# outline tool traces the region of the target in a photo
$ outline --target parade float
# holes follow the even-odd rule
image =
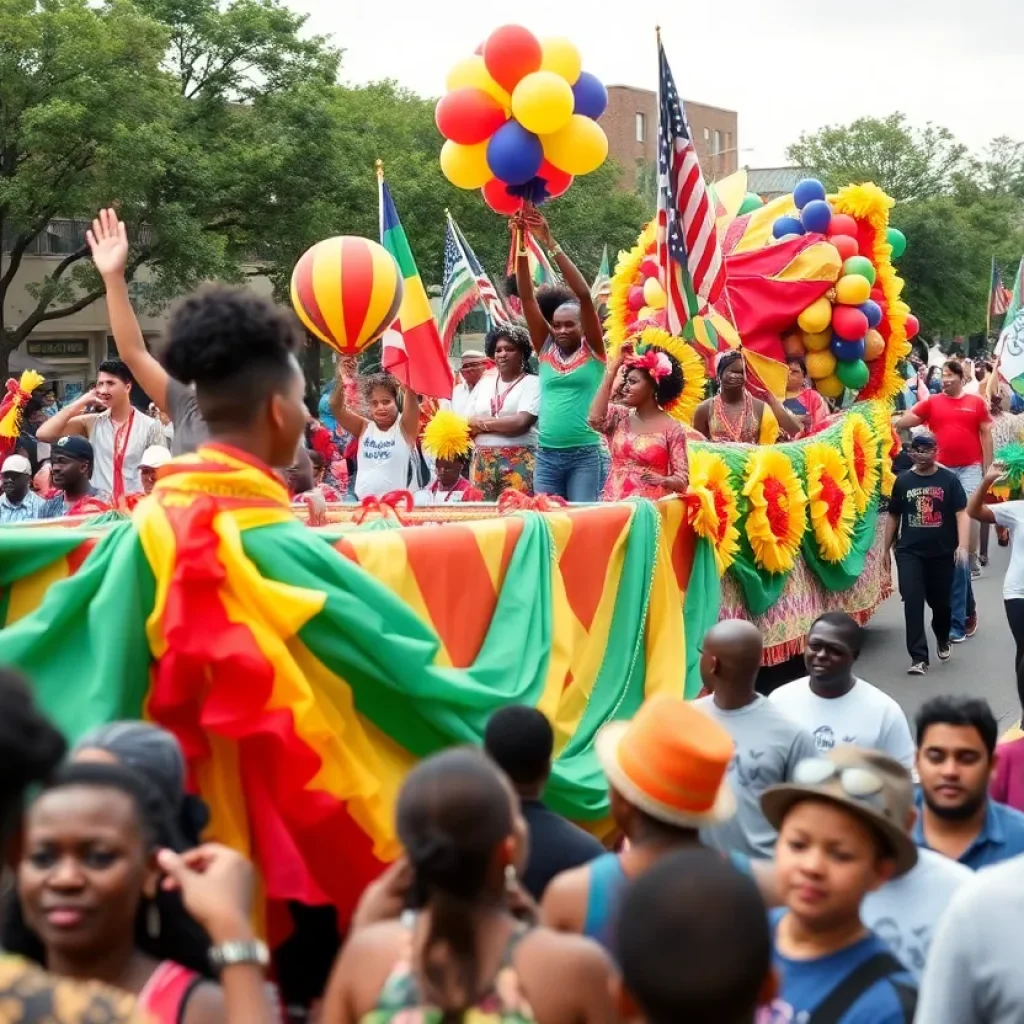
[[[734,179],[716,185],[717,224],[728,268],[727,301],[690,322],[682,339],[670,339],[692,379],[674,415],[689,419],[715,352],[741,344],[755,376],[779,393],[787,354],[801,353],[823,396],[853,390],[859,400],[810,438],[766,447],[691,441],[688,493],[684,497],[567,508],[541,499],[509,499],[495,505],[416,509],[402,499],[328,508],[327,525],[307,526],[283,487],[263,481],[258,501],[216,501],[215,467],[174,462],[132,514],[0,529],[0,658],[30,676],[42,705],[72,740],[100,722],[145,717],[177,735],[190,765],[190,783],[212,808],[209,834],[254,858],[270,908],[290,900],[334,904],[344,921],[367,882],[398,852],[392,817],[397,789],[414,760],[456,743],[479,744],[490,713],[511,702],[535,705],[553,722],[557,754],[545,797],[554,809],[600,832],[608,825],[608,793],[593,747],[597,731],[607,721],[628,718],[651,693],[698,694],[700,639],[720,616],[750,616],[765,632],[767,663],[798,653],[813,617],[837,607],[864,621],[888,591],[880,556],[881,503],[891,488],[889,402],[901,384],[896,370],[913,327],[891,259],[901,239],[888,228],[891,199],[869,184],[826,197],[819,184],[765,205]],[[449,138],[444,172],[498,209],[548,198],[603,160],[607,141],[594,128],[606,96],[565,40],[532,45],[521,33],[501,30],[511,51],[489,40],[454,72],[437,121]],[[307,328],[339,352],[361,352],[411,301],[404,268],[376,243],[346,237],[319,244],[298,262],[292,298]],[[607,327],[610,351],[662,327],[664,294],[653,266],[654,229],[649,226],[618,264]],[[453,121],[452,110],[487,114],[470,129]],[[561,121],[544,120],[556,92]]]

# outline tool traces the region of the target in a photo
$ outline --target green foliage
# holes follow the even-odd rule
[[[928,340],[985,331],[992,257],[1011,278],[1024,251],[1024,144],[1005,137],[996,138],[980,156],[973,159],[946,129],[929,124],[923,130],[912,127],[901,112],[882,118],[863,118],[845,126],[830,126],[805,135],[787,151],[790,159],[804,167],[814,168],[831,191],[850,183],[873,181],[898,201],[891,219],[908,237],[908,248],[897,267],[906,284],[904,296],[922,323],[922,337]]]

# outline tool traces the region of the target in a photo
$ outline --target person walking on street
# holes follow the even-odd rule
[[[890,500],[885,530],[884,552],[887,559],[895,543],[900,594],[904,603],[907,648],[911,659],[909,674],[924,675],[929,666],[929,651],[924,622],[925,603],[932,609],[932,623],[939,661],[946,661],[950,656],[952,614],[951,593],[955,600],[954,577],[958,567],[964,570],[968,564],[969,518],[966,510],[967,500],[962,483],[951,470],[936,464],[937,441],[930,433],[921,433],[912,440],[910,451],[913,467],[897,477]]]
[[[971,518],[978,521],[984,526],[992,524],[1009,531],[1011,548],[1009,564],[1004,578],[1003,589],[1004,606],[1009,626],[1015,642],[1015,675],[1019,703],[1024,714],[1024,537],[1020,528],[1024,523],[1024,500],[1013,500],[990,505],[985,503],[987,496],[1002,472],[1002,466],[998,463],[992,463],[979,486],[971,495],[968,502],[967,511]]]
[[[970,493],[980,484],[984,470],[991,464],[993,454],[991,419],[986,399],[977,394],[964,393],[965,377],[962,363],[951,359],[945,363],[942,373],[942,394],[931,396],[897,418],[894,423],[897,429],[924,425],[934,434],[937,444],[937,461],[959,480],[965,493]],[[977,614],[971,582],[972,575],[980,575],[980,570],[969,563],[958,563],[953,577],[951,641],[958,644],[977,631]],[[975,530],[970,534],[968,547],[976,558],[980,534]]]

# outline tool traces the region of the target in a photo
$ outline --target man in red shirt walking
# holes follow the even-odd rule
[[[987,404],[980,395],[964,393],[963,367],[959,361],[950,358],[942,369],[942,393],[928,397],[894,420],[897,430],[924,425],[934,434],[938,447],[938,462],[950,470],[959,480],[968,496],[976,490],[993,458],[991,420]],[[977,617],[971,579],[978,548],[978,528],[975,522],[971,534],[971,565],[956,568],[953,585],[951,643],[960,643],[977,631]]]

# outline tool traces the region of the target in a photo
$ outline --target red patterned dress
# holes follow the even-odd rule
[[[608,437],[611,460],[610,470],[602,496],[604,500],[613,501],[634,497],[657,499],[673,493],[662,486],[647,483],[642,478],[645,473],[685,478],[687,474],[686,428],[674,420],[665,428],[649,433],[641,433],[634,430],[637,422],[630,409],[619,405],[610,405],[600,430]]]

